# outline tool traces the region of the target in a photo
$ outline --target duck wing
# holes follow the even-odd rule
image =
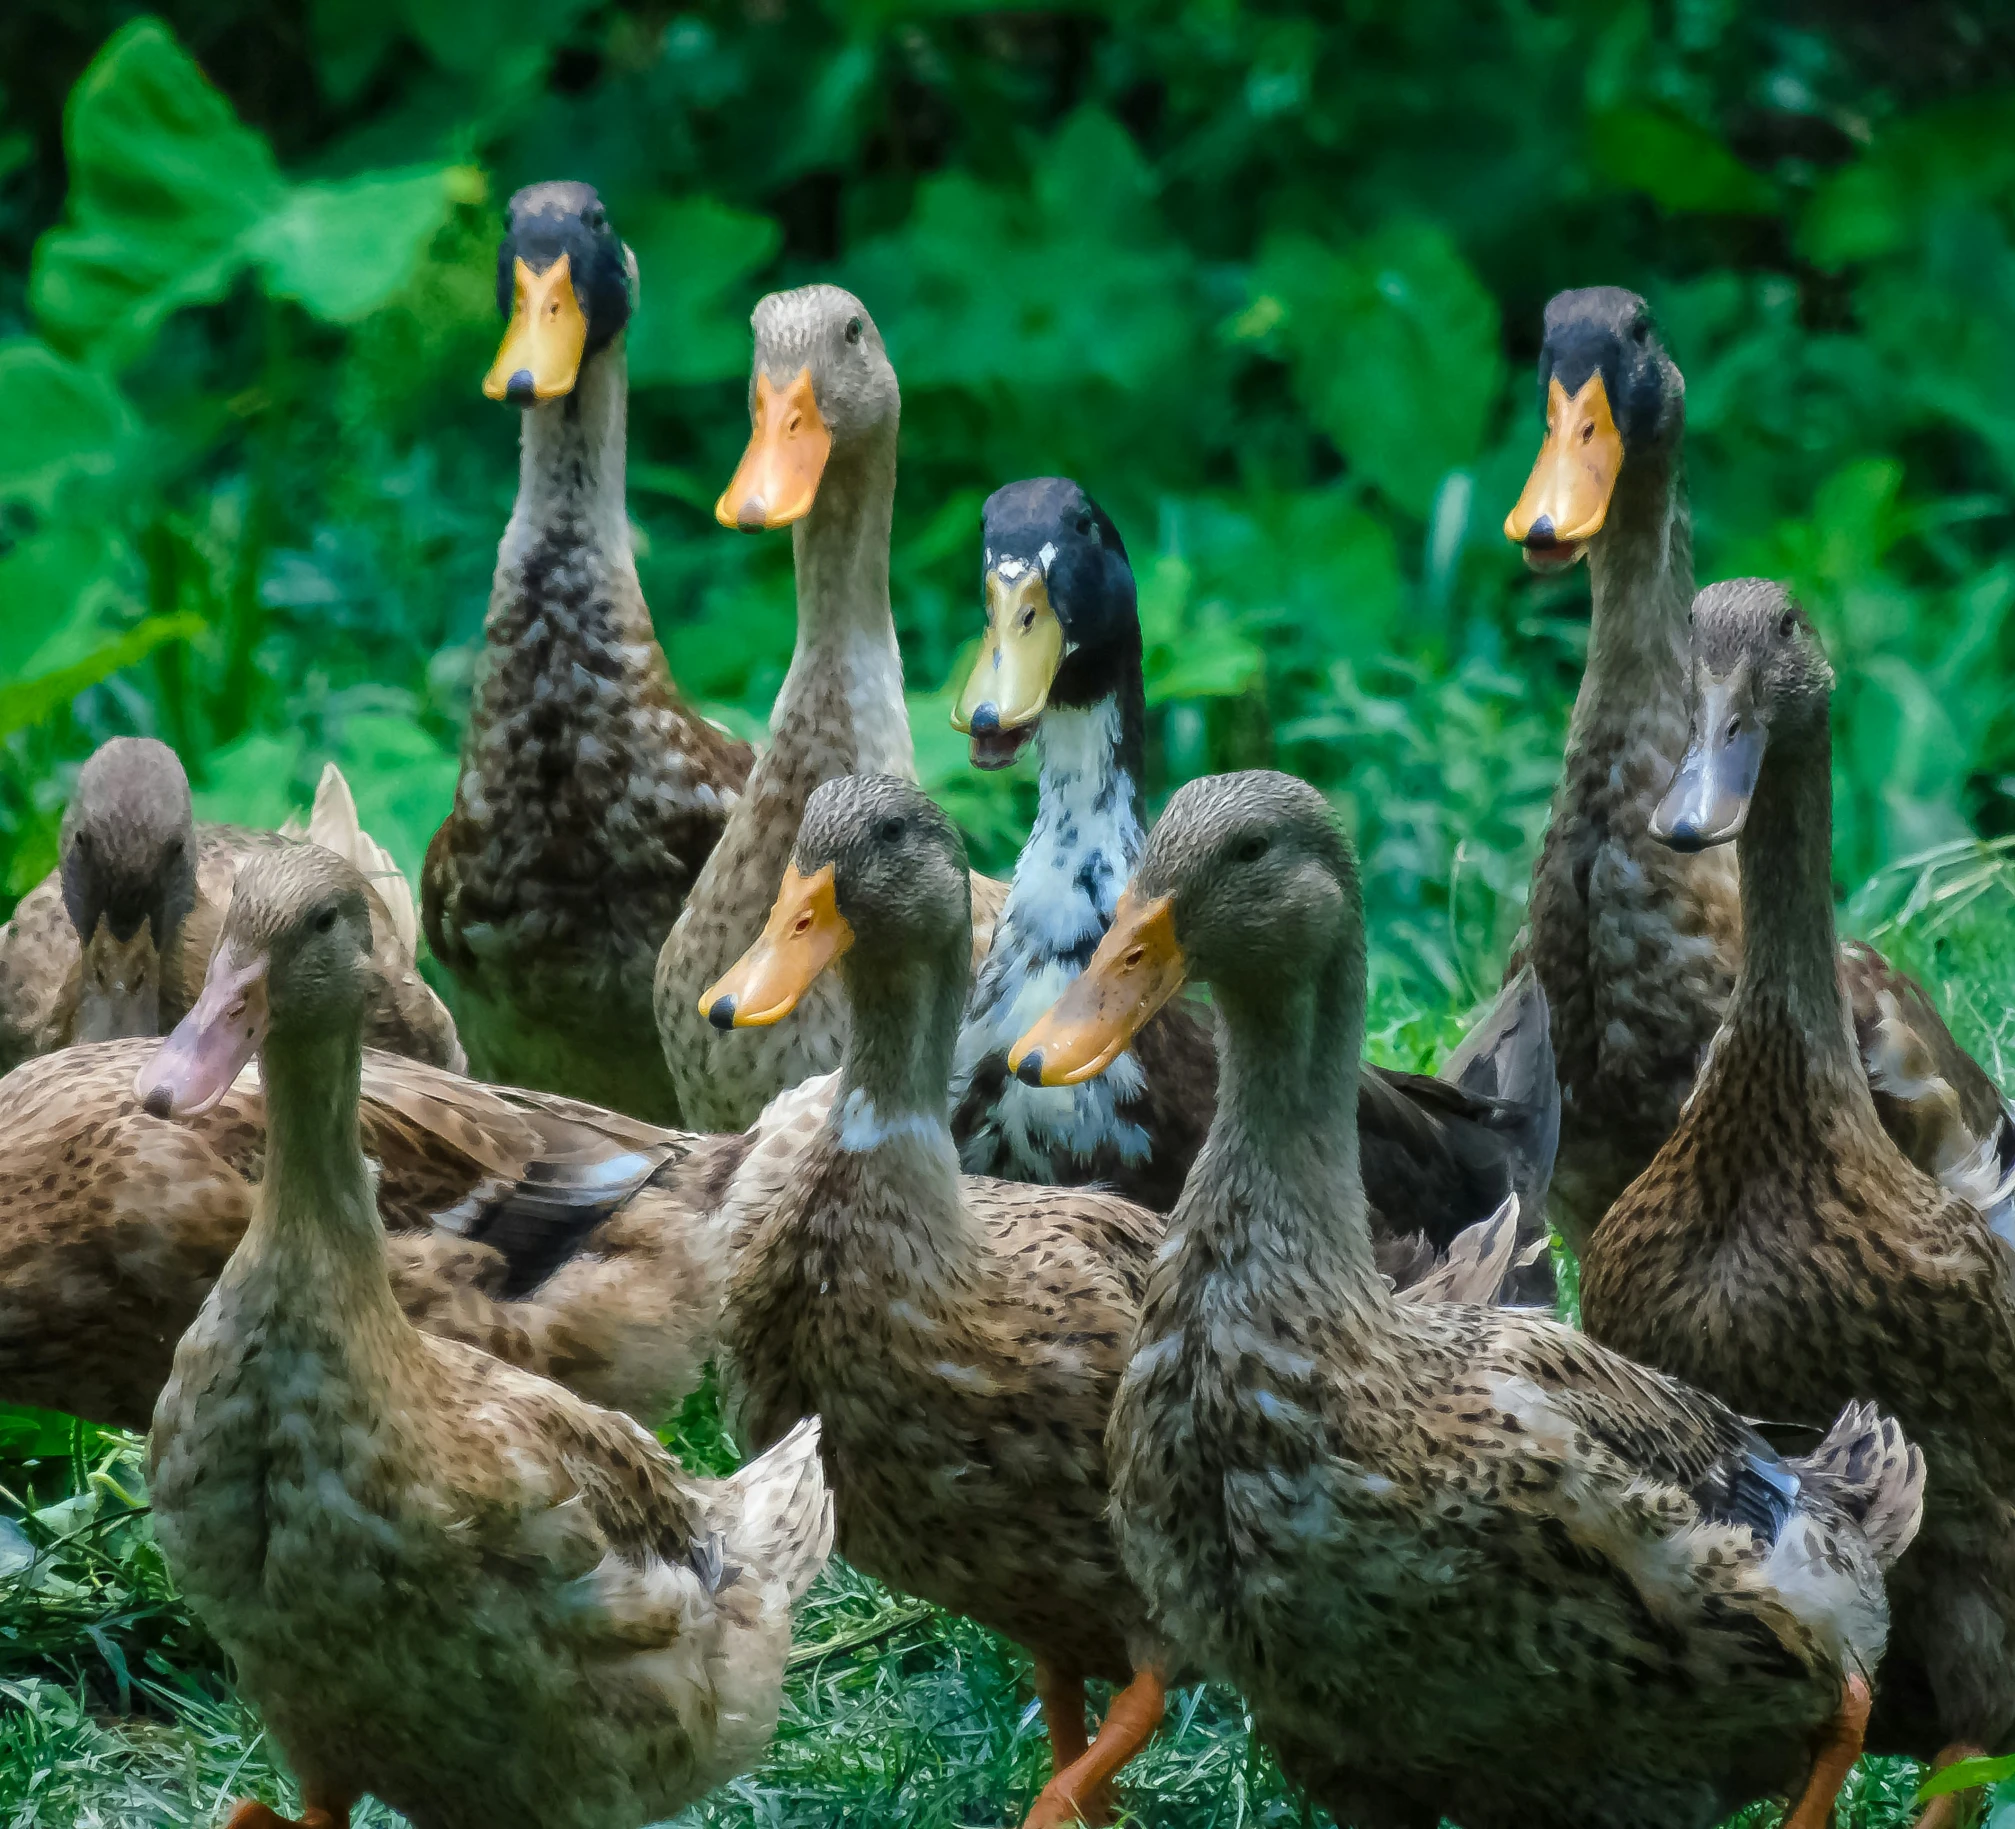
[[[52,871],[18,903],[12,916],[0,929],[0,1072],[66,1044],[75,1002],[82,950],[64,904],[58,875]]]

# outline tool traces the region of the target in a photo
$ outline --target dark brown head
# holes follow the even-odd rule
[[[1684,380],[1659,339],[1648,305],[1639,295],[1618,287],[1594,287],[1559,293],[1547,306],[1538,377],[1547,437],[1521,496],[1505,522],[1506,536],[1523,547],[1528,565],[1537,572],[1563,569],[1581,558],[1604,524],[1619,479],[1627,465],[1672,451],[1683,432]]]
[[[297,1048],[322,1037],[346,1037],[360,1045],[366,1009],[376,989],[369,901],[364,879],[348,861],[320,846],[304,843],[253,853],[239,871],[221,936],[196,1004],[140,1072],[134,1094],[156,1116],[195,1114],[214,1106],[255,1053],[273,1043]]]
[[[1826,742],[1834,676],[1813,627],[1786,589],[1773,581],[1751,578],[1711,585],[1697,594],[1693,607],[1692,727],[1687,750],[1650,823],[1653,836],[1677,850],[1693,852],[1736,839],[1746,822],[1766,754],[1796,755]]]
[[[701,1010],[718,1029],[769,1025],[789,1014],[827,965],[851,953],[859,969],[886,979],[906,974],[912,962],[937,968],[970,955],[970,881],[963,839],[951,821],[915,784],[889,776],[865,775],[828,780],[810,796],[791,860],[764,932],[737,964],[701,997]]]
[[[1200,778],[1179,789],[1154,827],[1110,928],[1087,967],[1053,1008],[1010,1052],[1010,1065],[1030,1084],[1075,1084],[1104,1070],[1171,995],[1192,979],[1249,1002],[1264,1001],[1343,962],[1363,971],[1362,901],[1355,859],[1326,800],[1309,784],[1272,770]]]
[[[529,408],[573,393],[582,370],[626,328],[634,305],[636,278],[633,258],[614,230],[595,190],[584,182],[552,181],[521,188],[510,200],[497,262],[497,303],[508,328],[483,387],[487,397]]]

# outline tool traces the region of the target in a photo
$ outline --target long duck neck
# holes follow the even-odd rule
[[[1361,1170],[1356,1112],[1364,1031],[1365,969],[1362,945],[1343,940],[1317,970],[1283,985],[1274,974],[1248,985],[1221,980],[1212,986],[1218,1003],[1220,1072],[1217,1110],[1201,1157],[1176,1217],[1191,1233],[1201,1223],[1216,1231],[1209,1258],[1251,1281],[1264,1301],[1300,1301],[1322,1312],[1371,1317],[1390,1309],[1390,1294],[1374,1263]]]
[[[1588,659],[1571,726],[1570,745],[1581,747],[1617,738],[1633,714],[1661,713],[1684,729],[1690,611],[1694,590],[1691,524],[1680,449],[1676,437],[1669,446],[1633,456],[1620,472],[1603,533],[1589,546],[1592,604]]]
[[[1858,1113],[1871,1128],[1878,1124],[1838,974],[1830,847],[1831,821],[1830,732],[1822,721],[1818,729],[1796,743],[1773,743],[1767,748],[1748,817],[1738,843],[1745,950],[1716,1053],[1778,1068],[1806,1087],[1824,1087],[1829,1108]]]
[[[842,688],[856,752],[851,770],[914,777],[914,762],[889,592],[889,555],[896,473],[896,430],[893,424],[869,434],[858,446],[832,452],[810,512],[792,528],[798,635],[792,662],[771,717],[780,744],[800,722],[799,709],[824,696],[836,680]]]

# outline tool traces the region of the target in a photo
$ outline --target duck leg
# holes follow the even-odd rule
[[[1081,1674],[1064,1673],[1037,1657],[1034,1675],[1035,1689],[1051,1740],[1053,1780],[1084,1756],[1087,1749],[1085,1722],[1086,1695]]]
[[[1969,1818],[1979,1795],[1976,1791],[1970,1790],[1945,1794],[1931,1800],[1916,1821],[1915,1829],[1952,1829]],[[1953,1743],[1939,1752],[1931,1766],[1934,1773],[1960,1760],[1985,1756],[1985,1748],[1966,1743]]]
[[[1872,1703],[1870,1685],[1862,1675],[1849,1675],[1841,1705],[1820,1746],[1807,1785],[1796,1806],[1784,1822],[1783,1829],[1831,1829],[1838,1794],[1861,1752]]]
[[[347,1829],[355,1796],[339,1794],[311,1785],[304,1787],[304,1807],[299,1819],[285,1818],[256,1798],[239,1801],[224,1829]]]
[[[1166,1689],[1160,1675],[1152,1669],[1141,1669],[1115,1699],[1089,1748],[1045,1786],[1025,1819],[1022,1829],[1059,1829],[1076,1821],[1096,1826],[1109,1820],[1112,1809],[1109,1788],[1111,1778],[1141,1750],[1163,1719]]]

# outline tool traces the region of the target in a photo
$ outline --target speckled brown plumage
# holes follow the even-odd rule
[[[583,361],[572,392],[524,410],[519,494],[501,543],[485,629],[485,651],[452,811],[429,847],[422,886],[428,943],[458,983],[457,1006],[471,1060],[484,1077],[548,1089],[663,1124],[680,1121],[651,1016],[651,981],[657,953],[727,822],[751,766],[751,747],[720,732],[686,704],[674,684],[637,580],[625,500],[626,362],[621,334]]]
[[[855,938],[837,968],[853,1011],[848,1052],[824,1116],[777,1105],[731,1187],[724,1213],[737,1241],[723,1330],[723,1381],[745,1442],[772,1442],[802,1415],[818,1412],[843,1555],[880,1579],[980,1620],[1026,1647],[1061,1681],[1128,1676],[1159,1658],[1105,1524],[1104,1422],[1161,1222],[1115,1196],[961,1176],[945,1120],[945,1093],[970,964],[964,850],[948,821],[913,786],[885,777],[832,781],[814,794],[793,860],[802,871],[835,862],[837,903]]]
[[[398,1309],[385,1261],[358,1124],[362,990],[367,973],[361,877],[334,856],[305,852],[257,860],[244,874],[212,973],[256,971],[270,1019],[259,1046],[269,1105],[269,1165],[244,1236],[182,1343],[154,1416],[147,1468],[160,1546],[193,1610],[232,1658],[236,1678],[301,1781],[307,1803],[343,1819],[360,1795],[374,1794],[423,1829],[535,1821],[562,1829],[625,1829],[662,1819],[756,1759],[775,1727],[791,1609],[826,1560],[831,1520],[811,1423],[731,1481],[689,1479],[644,1427],[468,1346],[422,1335]],[[142,1076],[149,1107],[206,1097],[198,1067],[215,1054],[205,1012],[230,1020],[208,997]]]
[[[257,851],[299,842],[289,835],[193,821],[186,777],[173,751],[152,739],[113,739],[88,762],[64,826],[65,861],[25,896],[0,934],[0,1070],[80,1040],[110,1039],[80,1024],[80,982],[86,975],[86,951],[66,902],[64,879],[79,845],[126,853],[111,894],[128,905],[100,911],[103,894],[72,895],[96,929],[101,919],[115,930],[129,920],[154,937],[147,964],[158,985],[157,1034],[173,1027],[194,1001],[242,860]],[[367,1019],[369,1045],[457,1071],[465,1064],[453,1020],[419,973],[412,948],[393,911],[393,899],[410,897],[405,882],[388,880],[369,889],[376,974]],[[167,812],[151,821],[161,848],[137,856],[131,804],[141,795],[162,800]],[[334,765],[325,772],[320,809],[333,779],[348,815],[348,837],[356,836],[354,807]]]
[[[1683,467],[1684,379],[1660,342],[1643,299],[1615,287],[1559,294],[1547,307],[1541,388],[1557,371],[1576,387],[1596,367],[1605,374],[1625,454],[1602,529],[1586,543],[1592,601],[1588,664],[1572,715],[1563,772],[1532,883],[1528,930],[1509,972],[1531,961],[1550,1000],[1563,1108],[1553,1187],[1556,1218],[1576,1246],[1670,1132],[1733,986],[1743,944],[1737,866],[1730,850],[1682,856],[1654,842],[1646,824],[1687,742],[1692,543]],[[1858,1022],[1868,1034],[1886,1024],[1884,1049],[1869,1052],[1868,1072],[1894,1089],[1884,1099],[1885,1121],[1919,1165],[1970,1198],[1986,1196],[2015,1165],[2015,1130],[1990,1079],[1957,1045],[1926,1001],[1882,997],[1900,978],[1866,951],[1847,960]],[[1943,1062],[1950,1078],[1921,1082],[1887,1064],[1899,1053]]]
[[[1339,1820],[1364,1825],[1712,1825],[1749,1798],[1799,1782],[1850,1678],[1880,1657],[1886,1620],[1880,1572],[1907,1545],[1918,1515],[1924,1463],[1890,1422],[1850,1409],[1817,1453],[1787,1463],[1725,1407],[1533,1313],[1393,1301],[1371,1263],[1351,1094],[1362,1033],[1365,957],[1355,862],[1316,792],[1268,773],[1192,782],[1170,801],[1133,881],[1141,898],[1169,897],[1184,968],[1216,993],[1223,1067],[1218,1114],[1154,1267],[1109,1429],[1115,1531],[1154,1618],[1184,1655],[1241,1687],[1281,1760]]]
[[[670,1133],[548,1095],[491,1088],[384,1054],[366,1053],[359,1119],[398,1293],[405,1311],[429,1331],[468,1342],[655,1425],[696,1381],[711,1347],[726,1270],[724,1236],[712,1225],[717,1157],[736,1159],[740,1141]],[[242,1234],[266,1170],[266,1105],[259,1078],[248,1073],[212,1111],[187,1119],[154,1118],[138,1107],[132,1086],[154,1043],[131,1040],[69,1049],[0,1079],[0,1128],[9,1142],[0,1166],[0,1397],[144,1429],[180,1337]]]
[[[1736,989],[1694,1093],[1670,1139],[1599,1225],[1583,1261],[1583,1315],[1591,1334],[1790,1429],[1821,1426],[1848,1397],[1873,1401],[1895,1414],[1925,1451],[1931,1476],[1921,1540],[1893,1577],[1894,1652],[1876,1712],[1875,1743],[1928,1757],[1952,1741],[2004,1750],[2015,1733],[2015,1256],[1979,1213],[1908,1163],[1882,1129],[1836,972],[1830,857],[1829,673],[1815,638],[1778,587],[1754,580],[1708,588],[1695,608],[1701,676],[1735,683],[1728,715],[1761,728],[1766,748],[1740,845],[1748,949]]]

